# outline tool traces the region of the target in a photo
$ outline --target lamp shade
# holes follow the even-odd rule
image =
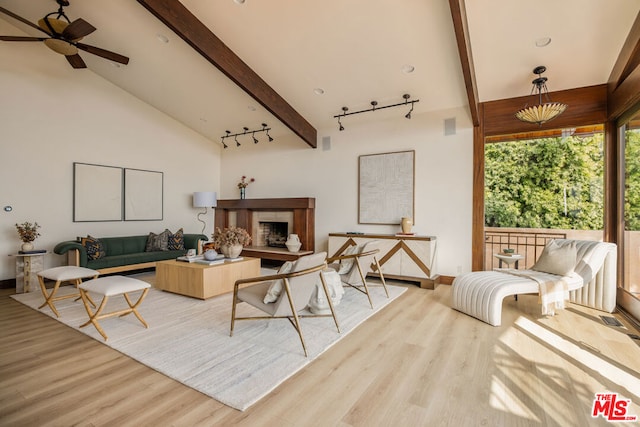
[[[217,192],[193,192],[193,207],[217,207]]]

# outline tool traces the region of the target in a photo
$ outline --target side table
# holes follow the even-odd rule
[[[495,254],[494,255],[499,261],[499,268],[502,268],[503,261],[507,264],[507,268],[510,268],[511,264],[514,264],[514,268],[518,270],[518,264],[519,260],[524,259],[524,255],[515,254],[511,255]]]
[[[37,273],[44,270],[44,256],[47,252],[39,252],[41,253],[17,254],[13,254],[9,256],[16,256],[16,293],[26,293],[37,288],[38,282]]]

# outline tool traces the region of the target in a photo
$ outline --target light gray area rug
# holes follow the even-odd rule
[[[59,321],[178,381],[238,410],[245,410],[332,346],[360,324],[407,290],[403,287],[389,286],[390,299],[386,298],[382,287],[372,285],[371,290],[375,310],[371,309],[365,295],[351,288],[346,288],[344,297],[336,310],[342,333],[337,332],[332,318],[302,318],[302,328],[309,356],[305,358],[300,341],[294,328],[285,318],[260,321],[237,321],[233,337],[229,336],[231,309],[231,293],[204,301],[160,291],[152,288],[138,310],[149,325],[147,330],[133,314],[99,321],[109,338],[106,343],[93,326],[78,328],[89,318],[81,301],[63,300],[55,303],[60,315]],[[45,300],[39,291],[11,296],[16,300],[35,309]],[[109,312],[128,307],[120,295],[110,298],[105,311]],[[238,306],[239,315],[249,315],[260,312],[243,303]],[[60,288],[60,295],[75,292],[72,286]],[[56,318],[46,305],[40,312]]]

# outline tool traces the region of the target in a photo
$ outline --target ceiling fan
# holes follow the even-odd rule
[[[57,11],[48,14],[38,21],[37,25],[1,7],[0,12],[24,23],[46,34],[49,37],[9,36],[0,36],[1,41],[43,41],[45,45],[54,51],[65,56],[67,60],[73,68],[88,68],[78,53],[79,49],[115,62],[128,65],[129,58],[113,52],[79,42],[82,38],[97,30],[91,24],[80,18],[71,22],[64,12],[63,8],[70,5],[68,0],[56,0],[59,6]]]

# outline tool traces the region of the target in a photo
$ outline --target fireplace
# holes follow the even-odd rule
[[[286,247],[286,243],[288,236],[288,222],[266,221],[258,221],[258,226],[257,235],[253,245],[259,246],[276,247]]]
[[[215,212],[215,226],[221,228],[232,226],[238,226],[246,229],[252,238],[252,244],[244,248],[243,252],[244,256],[255,256],[265,259],[284,261],[297,259],[298,257],[315,251],[315,198],[275,198],[273,199],[243,199],[219,200]],[[289,253],[285,244],[289,234],[297,234],[302,244],[300,253]]]

